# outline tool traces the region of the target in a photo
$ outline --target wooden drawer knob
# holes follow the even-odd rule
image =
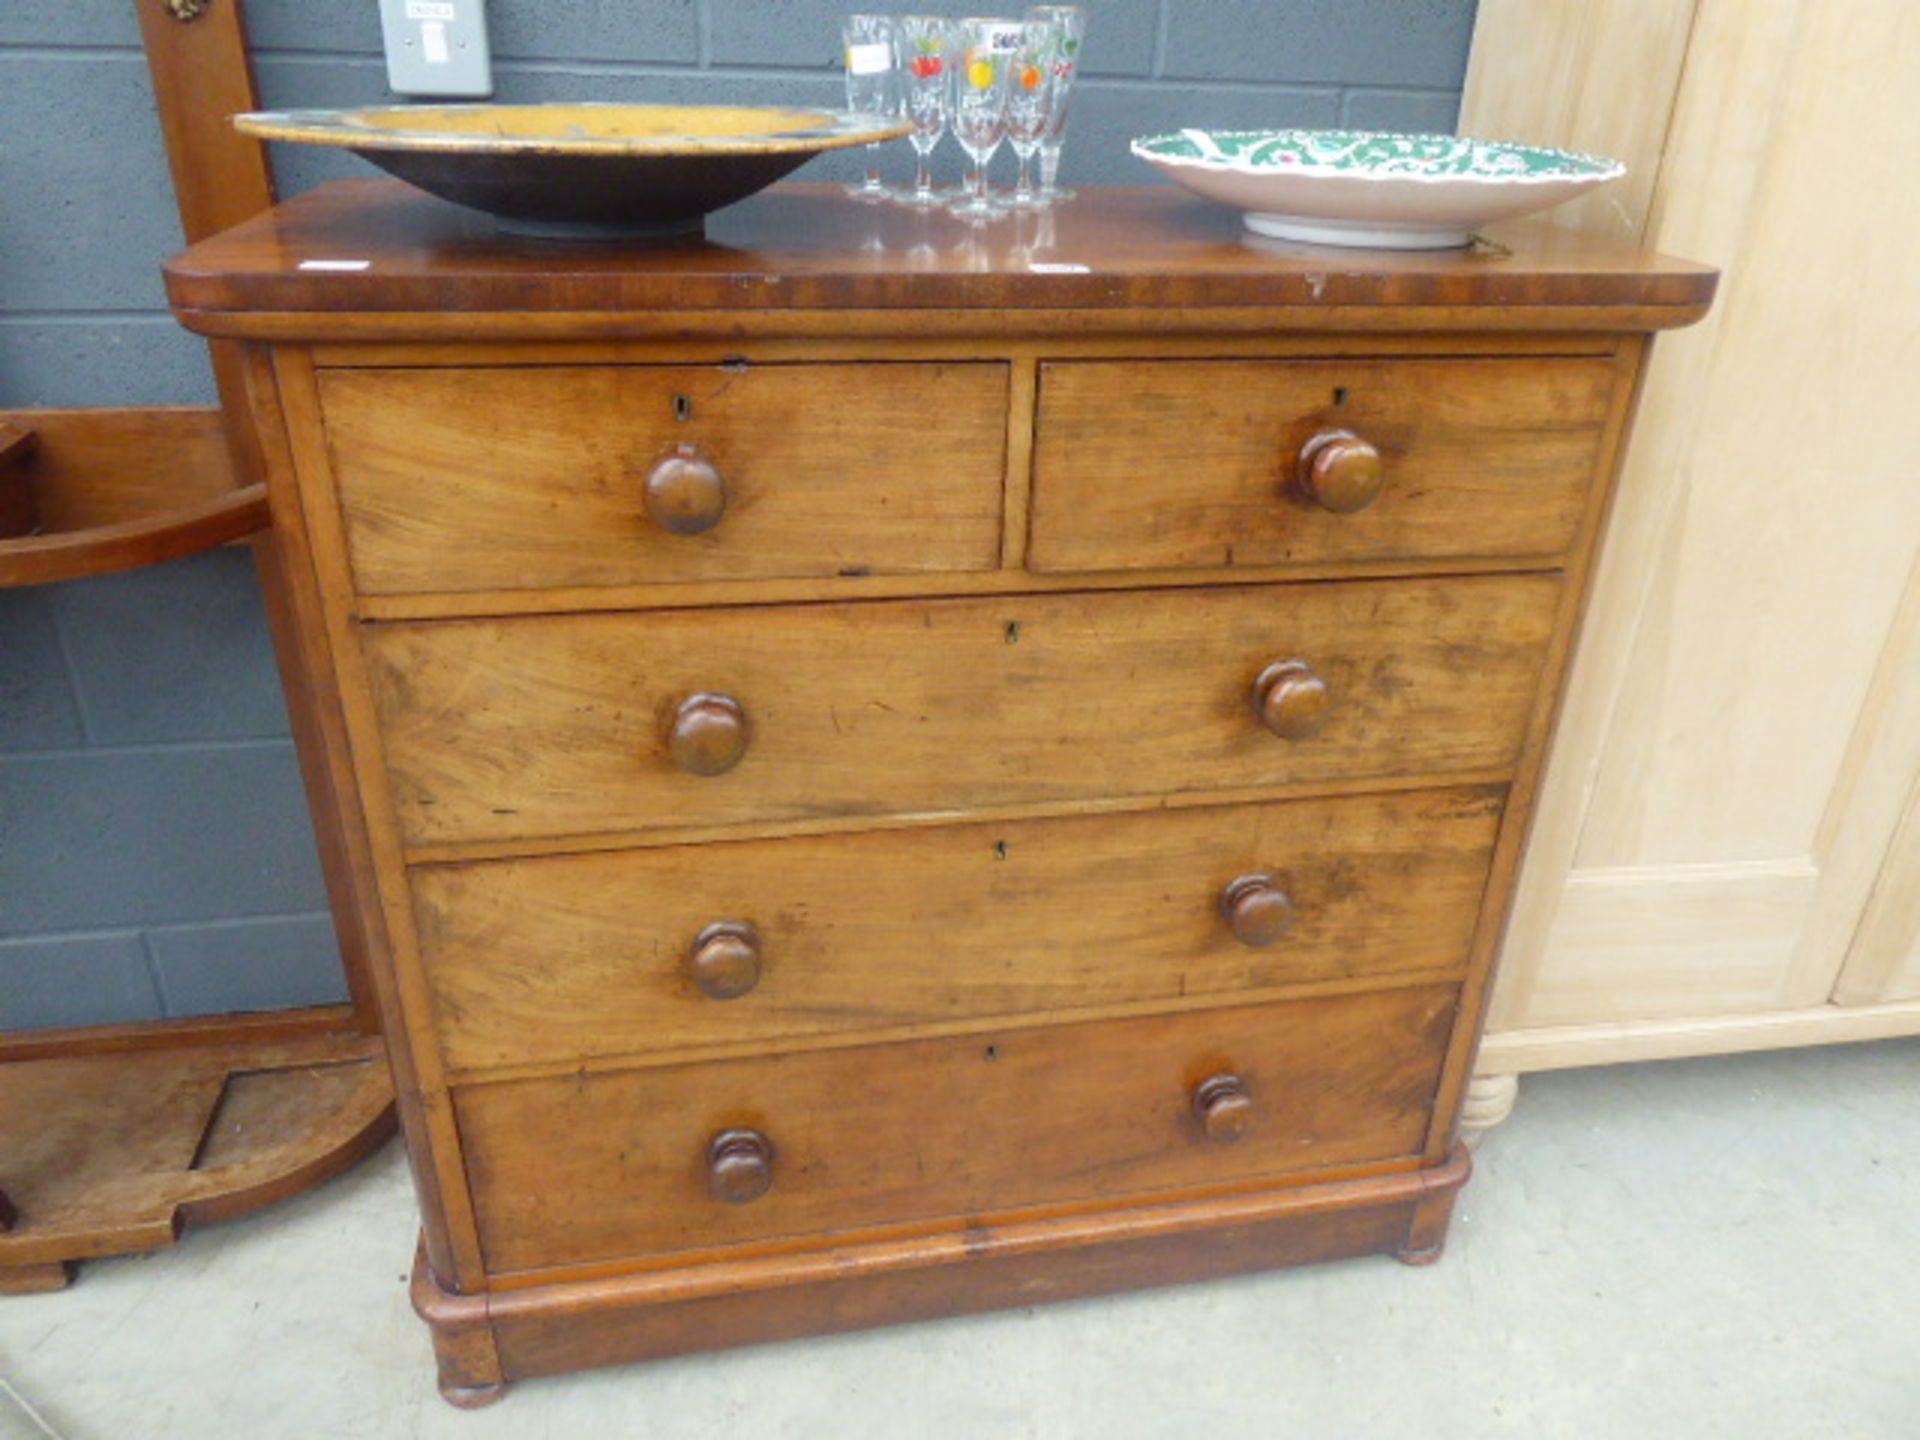
[[[745,711],[738,701],[724,694],[700,693],[688,697],[676,708],[669,728],[668,749],[674,762],[691,773],[708,777],[721,774],[734,767],[744,755],[749,738]]]
[[[1250,1127],[1254,1107],[1241,1078],[1232,1074],[1220,1074],[1203,1081],[1193,1094],[1193,1109],[1208,1139],[1220,1143],[1230,1143],[1243,1137]]]
[[[1287,936],[1296,915],[1294,905],[1274,875],[1262,872],[1243,875],[1230,882],[1221,896],[1221,910],[1236,938],[1244,945],[1257,948],[1272,945]]]
[[[1264,669],[1255,682],[1253,693],[1254,708],[1267,728],[1282,738],[1295,741],[1311,738],[1323,728],[1328,718],[1331,697],[1327,686],[1307,662],[1296,660],[1275,662]]]
[[[708,1168],[711,1193],[716,1200],[730,1204],[744,1204],[760,1198],[770,1189],[773,1179],[774,1150],[766,1135],[751,1129],[733,1129],[715,1135],[709,1145]]]
[[[727,499],[726,486],[718,470],[692,446],[683,444],[671,455],[660,460],[648,474],[645,485],[645,506],[653,522],[671,533],[685,535],[699,534],[715,527],[724,515]]]
[[[708,925],[697,936],[689,955],[689,962],[695,984],[704,995],[717,1000],[730,1000],[746,994],[756,987],[761,971],[760,940],[753,926],[744,922],[724,921]]]
[[[1315,435],[1301,448],[1296,469],[1295,483],[1302,496],[1337,514],[1351,514],[1366,508],[1378,498],[1384,482],[1381,458],[1376,447],[1348,430],[1328,430]]]

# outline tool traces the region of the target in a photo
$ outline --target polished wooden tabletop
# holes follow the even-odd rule
[[[1635,307],[1657,323],[1687,324],[1710,302],[1717,276],[1711,269],[1570,233],[1537,220],[1496,227],[1468,250],[1417,252],[1346,249],[1266,240],[1244,231],[1237,213],[1169,187],[1086,187],[1071,203],[980,224],[892,204],[860,203],[832,184],[784,184],[709,218],[706,236],[662,241],[552,241],[502,233],[489,219],[387,179],[327,184],[194,247],[165,265],[170,299],[187,325],[216,333],[245,333],[244,313],[739,311],[846,309],[1082,309],[1158,307]]]

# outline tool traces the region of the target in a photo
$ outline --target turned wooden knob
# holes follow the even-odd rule
[[[750,1129],[732,1129],[715,1135],[709,1145],[708,1168],[711,1193],[715,1199],[727,1204],[744,1204],[759,1198],[770,1189],[773,1179],[774,1150],[771,1143],[763,1133]]]
[[[1254,1106],[1242,1079],[1234,1074],[1220,1074],[1203,1081],[1193,1094],[1193,1109],[1208,1139],[1219,1143],[1229,1143],[1240,1139],[1250,1127]]]
[[[1274,663],[1265,668],[1255,682],[1253,693],[1254,708],[1267,728],[1282,738],[1295,741],[1310,738],[1322,729],[1328,718],[1330,699],[1329,688],[1306,661],[1288,660]]]
[[[689,953],[689,964],[695,984],[706,996],[718,1000],[730,1000],[746,994],[755,987],[760,977],[761,965],[760,940],[753,926],[744,922],[724,921],[708,925],[697,936]]]
[[[1221,910],[1235,936],[1242,944],[1256,948],[1272,945],[1287,936],[1296,915],[1293,903],[1274,875],[1262,872],[1243,875],[1230,882],[1221,895]]]
[[[645,506],[652,521],[669,532],[685,535],[699,534],[713,528],[724,515],[727,498],[725,482],[715,467],[692,446],[683,444],[653,467],[645,482]]]
[[[704,776],[715,776],[730,770],[743,757],[749,739],[745,712],[738,701],[727,695],[703,693],[689,696],[676,708],[669,727],[668,748],[674,762],[687,771]]]
[[[1368,507],[1380,494],[1384,480],[1380,454],[1372,444],[1347,430],[1328,430],[1315,435],[1301,448],[1296,469],[1296,484],[1302,496],[1335,513],[1350,514]]]

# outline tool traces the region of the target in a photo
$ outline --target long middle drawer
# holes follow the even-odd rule
[[[1549,641],[1562,582],[1553,573],[1478,577],[850,603],[366,625],[362,634],[399,824],[410,845],[673,831],[842,817],[963,815],[977,809],[1321,783],[1500,772],[1517,760]],[[1257,684],[1288,661],[1293,679],[1326,687],[1324,722],[1313,734],[1288,739],[1267,725],[1254,701]],[[738,759],[720,774],[685,769],[690,752],[711,762],[713,745],[685,747],[690,704],[707,742],[719,720],[737,727]]]
[[[721,843],[416,868],[411,876],[422,951],[444,1053],[456,1071],[776,1041],[981,1018],[1143,1005],[1365,977],[1462,972],[1479,910],[1505,791],[1497,785],[1441,790]]]

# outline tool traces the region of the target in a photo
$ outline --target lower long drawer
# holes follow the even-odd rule
[[[494,1274],[895,1224],[980,1218],[1032,1207],[1228,1185],[1318,1168],[1412,1156],[1424,1139],[1458,995],[1447,985],[1103,1022],[470,1087],[454,1095],[486,1264]]]
[[[418,868],[411,875],[416,915],[440,1043],[455,1072],[798,1038],[1043,1012],[1171,1003],[1189,997],[1465,967],[1502,807],[1503,787],[1480,787],[752,841]],[[1244,907],[1238,928],[1222,899],[1237,880]]]

